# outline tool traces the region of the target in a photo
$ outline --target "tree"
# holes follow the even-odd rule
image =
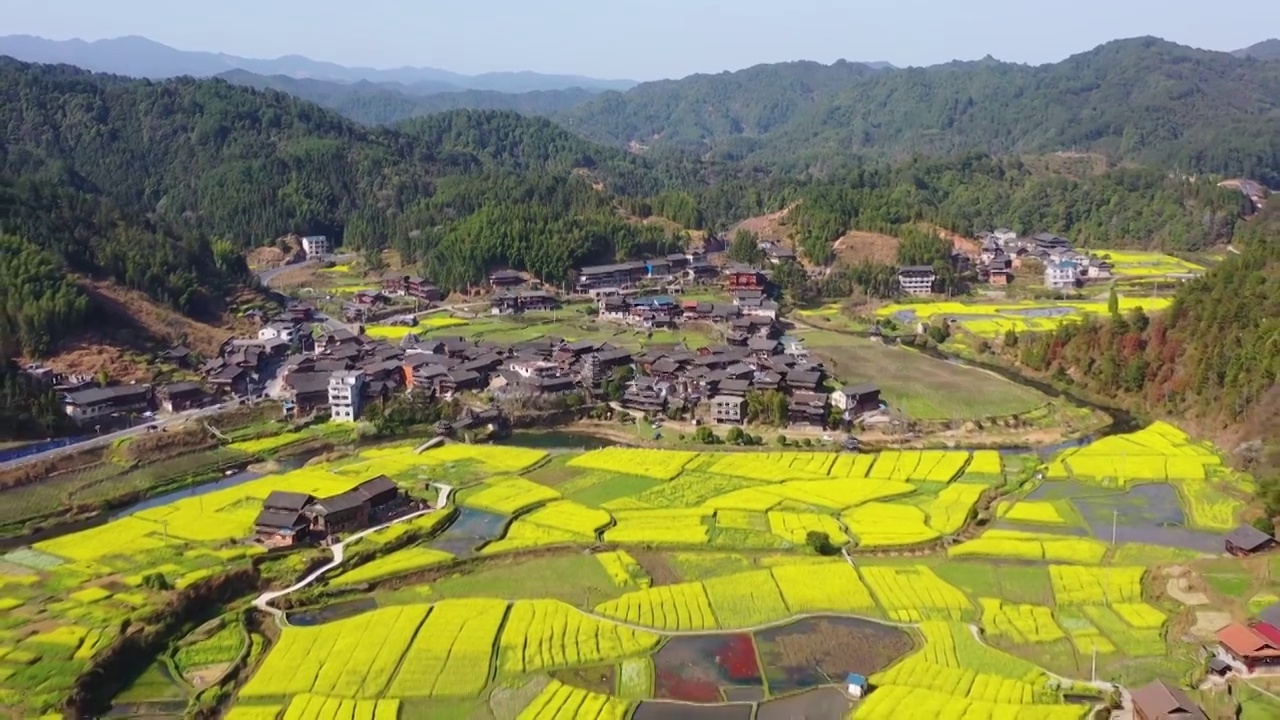
[[[1274,536],[1276,530],[1274,521],[1272,517],[1265,515],[1255,518],[1251,523],[1253,527],[1265,533],[1270,536]]]
[[[777,444],[784,447],[788,445],[788,438],[783,434],[779,433],[776,438]]]
[[[1019,338],[1017,333],[1014,328],[1011,327],[1005,331],[1003,342],[1003,346],[1007,349],[1013,349],[1018,346]]]
[[[755,265],[763,261],[763,252],[759,246],[759,236],[754,232],[739,228],[727,250],[728,257],[733,261],[749,265]]]
[[[744,433],[742,429],[736,425],[728,429],[725,438],[726,442],[735,445],[743,443]]]
[[[822,531],[812,530],[807,532],[806,537],[806,544],[818,554],[825,556],[833,555],[839,552],[839,548],[833,545],[828,534]]]
[[[717,443],[719,439],[714,432],[709,426],[703,425],[698,427],[694,434],[694,440],[699,443],[709,445]]]
[[[1119,297],[1115,284],[1113,283],[1109,291],[1108,304],[1107,306],[1109,315],[1113,316],[1118,316],[1120,312]]]

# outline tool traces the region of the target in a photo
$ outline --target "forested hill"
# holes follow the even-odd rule
[[[7,140],[0,147],[0,233],[12,234],[6,259],[13,262],[0,287],[0,349],[38,355],[78,330],[90,313],[72,288],[43,280],[70,269],[132,287],[187,313],[199,313],[229,286],[246,279],[240,251],[290,232],[328,234],[355,250],[396,246],[446,288],[477,282],[493,264],[513,265],[559,283],[574,265],[666,250],[683,242],[655,226],[641,227],[618,214],[615,193],[658,194],[667,182],[649,169],[649,161],[589,143],[548,121],[507,112],[456,111],[416,120],[399,129],[370,129],[310,103],[273,91],[261,92],[216,80],[144,81],[94,74],[66,66],[41,66],[0,59],[0,124]],[[669,177],[677,179],[686,166],[675,164]]]
[[[30,65],[0,58],[0,121],[10,141],[0,151],[0,175],[48,178],[108,199],[122,210],[173,219],[214,236],[227,237],[240,246],[265,242],[289,231],[344,236],[348,243],[383,242],[392,231],[384,221],[432,194],[439,183],[448,178],[483,178],[498,171],[553,175],[562,184],[572,183],[577,168],[590,174],[580,185],[600,184],[612,191],[615,175],[643,185],[631,191],[657,192],[659,182],[626,153],[593,145],[547,121],[501,112],[455,112],[429,118],[399,130],[363,127],[315,105],[277,92],[261,92],[215,80],[180,79],[155,82],[92,74],[65,66]]]
[[[263,76],[242,70],[233,70],[216,76],[233,84],[263,89],[277,90],[330,109],[348,118],[367,125],[392,124],[415,117],[458,109],[509,110],[532,116],[547,116],[568,110],[595,97],[600,91],[578,88],[511,93],[488,90],[462,90],[427,92],[413,92],[409,87],[367,82],[345,83],[280,75]]]
[[[970,150],[1001,154],[1070,150],[1105,152],[1112,157],[1191,172],[1210,171],[1280,182],[1280,134],[1273,131],[1280,119],[1280,65],[1189,48],[1151,37],[1111,42],[1058,63],[1034,67],[995,61],[958,62],[926,68],[874,71],[862,65],[789,63],[676,81],[643,84],[623,94],[607,93],[562,115],[561,120],[586,137],[602,142],[647,147],[676,146],[736,159],[748,158],[795,170],[822,166],[857,153],[896,157],[917,153],[946,154]]]

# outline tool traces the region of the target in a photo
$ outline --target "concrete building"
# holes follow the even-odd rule
[[[1067,261],[1059,261],[1046,263],[1044,276],[1046,288],[1055,289],[1070,289],[1076,287],[1079,277],[1079,268],[1075,263]]]
[[[359,418],[361,407],[362,394],[365,382],[365,376],[363,371],[357,370],[335,371],[330,377],[328,389],[328,394],[332,420],[339,422],[354,422]]]
[[[152,389],[149,385],[125,385],[100,388],[91,388],[67,393],[63,396],[65,413],[78,424],[85,424],[100,418],[116,414],[139,413],[151,409]]]
[[[710,400],[712,420],[717,423],[738,424],[742,423],[745,415],[746,401],[744,397],[733,395],[719,395]]]
[[[302,246],[305,253],[308,258],[313,258],[331,253],[332,247],[327,236],[317,235],[303,237],[302,242]]]
[[[915,296],[926,296],[933,293],[933,287],[936,280],[936,274],[932,266],[907,266],[899,268],[898,277],[900,288],[904,293]]]

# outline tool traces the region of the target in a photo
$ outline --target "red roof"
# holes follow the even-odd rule
[[[1278,648],[1280,648],[1280,628],[1268,623],[1260,622],[1252,625],[1253,630]]]

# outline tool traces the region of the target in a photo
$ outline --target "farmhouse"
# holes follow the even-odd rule
[[[1076,263],[1068,260],[1060,260],[1047,263],[1044,271],[1045,287],[1052,289],[1068,289],[1073,288],[1077,285],[1079,278],[1079,269]]]
[[[845,414],[846,419],[851,419],[854,415],[878,409],[880,405],[881,390],[875,385],[870,383],[863,383],[856,385],[846,386],[831,393],[831,404]]]
[[[1276,545],[1275,538],[1249,525],[1241,525],[1224,538],[1225,551],[1236,557],[1242,557],[1254,554],[1268,549]]]
[[[309,494],[281,491],[272,491],[263,503],[263,508],[255,520],[255,539],[269,547],[287,547],[306,540],[309,521],[303,514],[304,509],[315,501]]]
[[[1193,702],[1185,692],[1162,681],[1158,680],[1131,691],[1135,720],[1207,720],[1207,717],[1197,704]]]
[[[1280,666],[1280,629],[1266,623],[1256,623],[1251,626],[1238,623],[1234,623],[1218,631],[1217,636],[1219,651],[1251,672],[1259,668]]]
[[[523,275],[516,270],[497,270],[490,273],[488,279],[491,286],[497,288],[502,287],[502,288],[518,286],[524,284],[525,280]]]
[[[199,405],[205,399],[205,392],[198,382],[179,382],[166,385],[159,392],[163,409],[169,412],[180,412]]]
[[[733,395],[722,395],[711,398],[711,418],[717,423],[728,424],[741,424],[745,416],[746,401],[744,397]]]
[[[145,411],[150,409],[152,398],[152,388],[148,385],[127,385],[99,388],[91,388],[63,394],[64,409],[67,415],[79,425],[106,416]]]

